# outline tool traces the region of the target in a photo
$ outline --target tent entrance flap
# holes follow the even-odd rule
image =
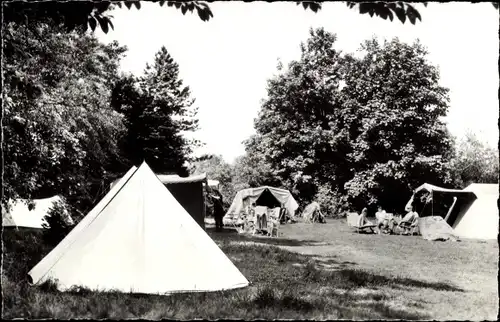
[[[269,190],[270,189],[265,189],[255,202],[257,206],[265,206],[269,208],[273,208],[281,206],[280,202],[276,198]]]

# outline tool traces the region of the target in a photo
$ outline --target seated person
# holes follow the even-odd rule
[[[405,235],[409,233],[410,229],[418,224],[418,219],[419,217],[417,212],[413,211],[413,207],[407,209],[411,210],[405,215],[400,224],[401,225],[403,226],[404,230],[403,234]]]
[[[387,233],[392,230],[391,227],[392,221],[388,213],[380,206],[378,206],[377,211],[375,215],[377,219],[377,226],[379,235],[382,232]]]
[[[366,220],[367,214],[368,212],[366,207],[363,209],[359,218],[358,225],[360,227],[364,226],[364,225],[369,223],[367,219]]]

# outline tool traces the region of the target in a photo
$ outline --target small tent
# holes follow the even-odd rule
[[[315,201],[313,201],[305,207],[304,212],[303,210],[302,217],[307,221],[311,221],[311,220],[315,221],[324,222],[324,218],[319,203]]]
[[[139,168],[129,170],[104,197],[60,243],[28,273],[32,284],[39,284],[48,279],[56,279],[59,290],[63,291],[76,287],[84,287],[92,290],[105,291],[114,291],[151,294],[169,294],[181,292],[198,292],[217,291],[248,286],[247,280],[215,243],[178,202],[152,171],[144,162]]]
[[[4,209],[2,204],[2,227],[18,227],[38,229],[42,229],[42,223],[45,223],[44,218],[48,213],[51,207],[57,202],[64,202],[63,198],[57,195],[49,198],[36,199],[31,202],[32,206],[31,208],[27,201],[20,199],[9,202],[10,209]],[[73,220],[67,211],[65,218],[68,224],[73,224]]]
[[[460,237],[482,239],[497,239],[499,226],[499,211],[497,203],[499,196],[499,184],[481,184],[473,183],[463,190],[474,193],[477,197],[466,211],[460,214],[456,219],[453,224],[455,231]]]
[[[256,188],[249,188],[238,191],[229,209],[226,213],[226,216],[231,214],[237,221],[247,205],[254,203],[258,206],[264,206],[271,208],[280,207],[283,203],[287,211],[288,216],[294,218],[298,205],[295,199],[288,190],[268,186],[264,186]]]
[[[204,230],[205,228],[205,214],[206,216],[204,190],[203,185],[206,184],[207,179],[206,174],[197,175],[188,177],[181,177],[177,175],[170,175],[161,174],[157,175],[160,180],[174,196],[177,200]],[[118,181],[118,179],[111,183],[111,189]]]

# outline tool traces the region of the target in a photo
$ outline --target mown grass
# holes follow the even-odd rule
[[[289,238],[258,238],[229,233],[217,233],[209,232],[222,249],[252,284],[247,288],[223,292],[186,294],[177,294],[170,296],[158,296],[116,293],[96,293],[84,289],[61,293],[50,283],[35,287],[26,284],[26,273],[50,250],[41,241],[39,233],[6,231],[4,237],[4,258],[2,274],[3,296],[3,317],[7,319],[16,318],[44,318],[67,319],[75,318],[114,319],[137,318],[154,319],[296,319],[435,319],[436,315],[423,298],[412,298],[411,294],[438,294],[448,298],[452,294],[463,296],[469,291],[452,283],[413,278],[399,274],[382,274],[362,268],[358,263],[335,257],[320,258],[315,254],[300,254],[285,248],[304,248],[319,249],[326,246],[318,246],[312,235],[305,239]],[[290,225],[291,230],[300,228]]]

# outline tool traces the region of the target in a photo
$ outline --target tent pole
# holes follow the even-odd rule
[[[450,216],[453,209],[457,201],[457,197],[454,197],[454,200],[445,218],[446,223],[447,222],[449,217]]]
[[[431,191],[431,202],[432,209],[431,211],[433,217],[434,215],[433,206],[434,202],[433,191]]]

